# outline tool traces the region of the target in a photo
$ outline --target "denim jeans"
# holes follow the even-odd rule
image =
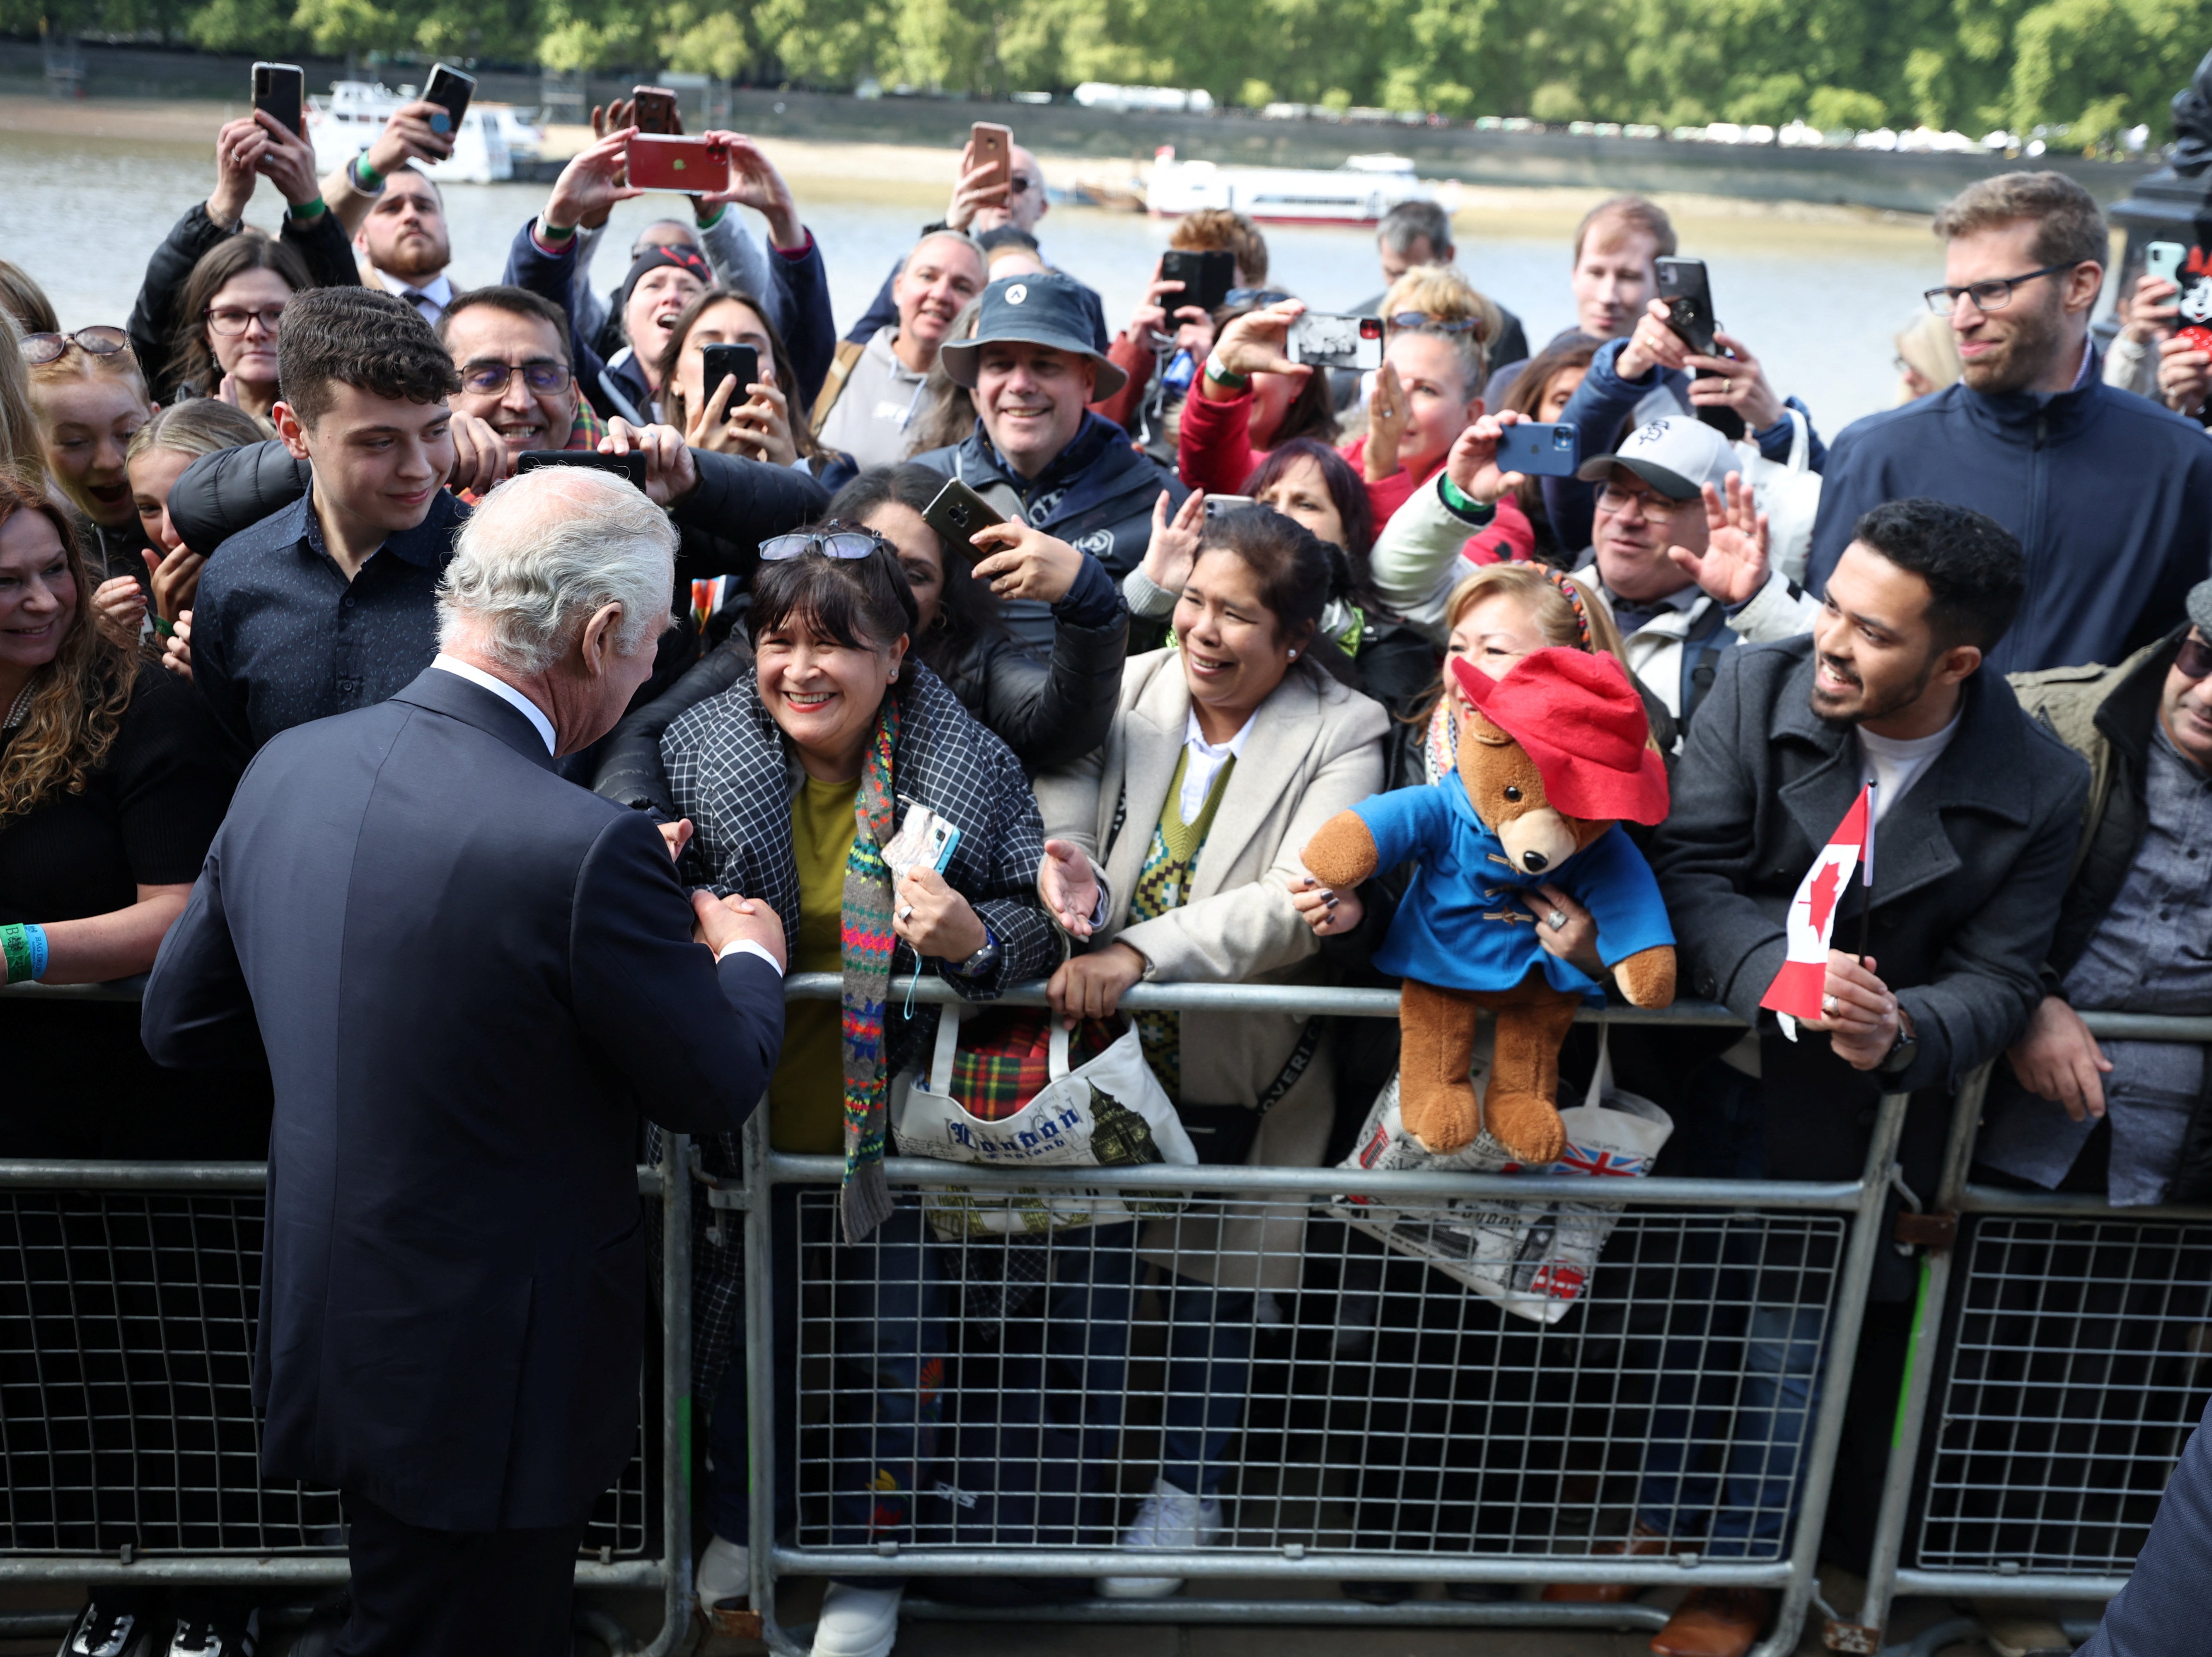
[[[1217,1492],[1225,1472],[1227,1448],[1240,1425],[1249,1389],[1256,1296],[1249,1290],[1224,1290],[1172,1275],[1159,1288],[1167,1311],[1167,1394],[1163,1411],[1164,1456],[1161,1477],[1186,1493],[1211,1497]]]

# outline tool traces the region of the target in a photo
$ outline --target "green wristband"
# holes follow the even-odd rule
[[[1464,494],[1446,474],[1439,474],[1440,493],[1444,503],[1456,516],[1486,525],[1496,513],[1495,503],[1480,502]]]
[[[695,220],[696,228],[703,231],[713,228],[720,222],[727,210],[726,204],[718,204],[710,214],[702,216],[696,216]]]
[[[156,635],[165,639],[173,637],[175,633],[175,623],[157,612],[151,617],[151,625]]]
[[[576,226],[556,227],[541,214],[538,222],[538,230],[543,240],[550,242],[559,242],[569,240],[576,234]]]
[[[27,981],[33,977],[33,960],[27,930],[21,924],[0,926],[0,961],[4,961],[6,981],[11,983]]]
[[[352,180],[366,193],[373,193],[380,190],[385,181],[384,177],[368,161],[365,150],[354,160],[351,169]]]
[[[319,216],[326,210],[326,204],[319,195],[307,203],[292,206],[289,209],[290,218],[300,222],[309,222]]]

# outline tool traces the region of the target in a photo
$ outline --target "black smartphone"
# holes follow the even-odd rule
[[[718,388],[725,379],[734,379],[738,388],[731,393],[728,407],[734,409],[746,401],[746,387],[759,381],[758,349],[742,343],[714,343],[704,346],[702,410],[711,404]]]
[[[1526,475],[1567,477],[1574,476],[1579,464],[1579,437],[1577,427],[1564,422],[1522,422],[1507,427],[1500,434],[1495,460],[1500,472],[1517,472]]]
[[[647,486],[647,467],[645,454],[636,451],[619,455],[603,454],[593,451],[526,451],[517,458],[516,468],[518,474],[548,467],[580,467],[623,476],[641,490]]]
[[[972,562],[982,556],[981,549],[974,547],[970,537],[983,527],[1005,521],[1003,516],[971,488],[957,479],[948,480],[922,513],[923,519],[945,541]]]
[[[682,136],[683,130],[677,94],[672,89],[641,85],[634,87],[631,95],[635,102],[633,121],[637,131],[664,136]]]
[[[1163,306],[1171,319],[1183,306],[1197,306],[1210,313],[1223,306],[1235,283],[1235,255],[1227,252],[1169,251],[1163,257],[1159,278],[1164,281],[1180,281],[1184,284],[1182,293],[1163,295]]]
[[[252,106],[257,112],[265,112],[296,135],[304,137],[304,72],[299,66],[270,62],[256,62],[252,68]]]
[[[433,129],[449,137],[459,130],[477,86],[476,78],[443,64],[434,64],[422,95],[425,100],[441,106],[446,112],[446,124],[441,126],[438,117],[431,118]]]
[[[1710,356],[1723,355],[1713,336],[1717,324],[1706,268],[1702,259],[1663,257],[1656,260],[1658,296],[1668,305],[1668,327],[1697,355]],[[1742,418],[1731,409],[1702,406],[1697,410],[1699,419],[1732,441],[1744,435]]]

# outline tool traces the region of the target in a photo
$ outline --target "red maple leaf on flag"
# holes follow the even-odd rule
[[[1815,934],[1825,936],[1828,921],[1834,909],[1843,883],[1843,877],[1838,865],[1831,860],[1822,867],[1814,879],[1808,899],[1810,925]]]

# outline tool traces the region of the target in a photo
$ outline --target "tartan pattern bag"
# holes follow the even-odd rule
[[[986,1122],[1012,1119],[1050,1083],[1050,1013],[1036,1009],[1000,1008],[964,1017],[952,1068],[951,1095],[969,1115]],[[1116,1035],[1103,1020],[1085,1020],[1069,1036],[1070,1065],[1080,1065],[1105,1051]]]

